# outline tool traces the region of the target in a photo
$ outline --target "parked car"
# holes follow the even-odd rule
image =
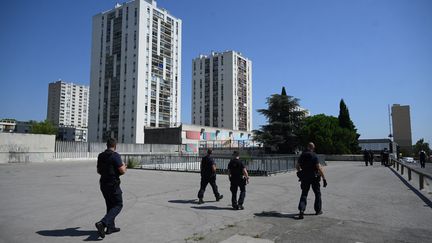
[[[403,162],[408,163],[416,163],[416,162],[413,157],[403,157],[402,160]]]

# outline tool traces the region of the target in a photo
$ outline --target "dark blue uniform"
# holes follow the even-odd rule
[[[299,212],[304,212],[306,208],[307,200],[307,196],[311,186],[313,191],[315,195],[314,208],[316,212],[320,212],[322,205],[320,187],[320,177],[318,173],[317,166],[319,163],[318,159],[315,153],[309,151],[305,151],[300,155],[298,162],[300,167],[302,171],[302,175],[300,179],[301,181],[301,187],[302,191],[300,201],[298,206]]]
[[[230,170],[230,181],[231,185],[230,186],[230,190],[232,193],[232,204],[233,208],[238,208],[238,206],[242,206],[243,205],[246,193],[246,181],[243,176],[243,171],[245,167],[242,162],[238,159],[233,159],[229,162],[228,167],[229,172]],[[238,201],[237,200],[237,191],[239,187],[240,189],[240,193]]]
[[[103,152],[99,154],[97,164],[97,172],[101,175],[100,180],[100,188],[104,197],[106,204],[107,211],[105,217],[100,221],[108,228],[115,228],[115,218],[120,212],[123,206],[122,193],[120,186],[120,177],[119,169],[117,169],[123,165],[121,158],[119,154],[111,150],[108,149]]]
[[[212,188],[214,194],[216,198],[218,201],[221,197],[218,191],[218,188],[216,184],[216,173],[213,169],[213,165],[215,165],[213,158],[209,156],[211,155],[207,155],[202,158],[201,163],[201,178],[200,189],[198,193],[198,198],[201,199],[203,198],[204,194],[207,184],[211,183],[210,184]]]
[[[426,153],[423,151],[421,151],[419,155],[420,162],[421,166],[421,168],[425,168],[426,157]]]

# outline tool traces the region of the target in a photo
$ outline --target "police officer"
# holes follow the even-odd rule
[[[239,152],[234,150],[233,155],[233,159],[231,159],[228,165],[228,174],[230,182],[230,190],[232,193],[232,205],[233,209],[238,210],[242,210],[244,209],[243,205],[246,194],[246,186],[249,182],[249,178],[248,173],[243,163],[239,159]],[[237,202],[237,191],[240,187],[240,194]]]
[[[322,214],[322,205],[320,187],[320,177],[324,178],[323,179],[323,186],[326,187],[327,183],[322,168],[319,163],[318,158],[314,152],[315,146],[312,142],[308,144],[307,150],[303,152],[300,156],[296,165],[296,168],[298,172],[299,178],[301,182],[301,187],[302,191],[298,207],[299,211],[298,219],[303,219],[304,212],[306,208],[307,200],[307,196],[310,188],[312,185],[312,189],[315,195],[314,210],[315,208],[316,216]]]
[[[371,150],[369,150],[369,162],[371,166],[373,165],[374,155],[373,151]]]
[[[383,162],[385,166],[389,166],[389,155],[390,155],[388,150],[386,149],[388,148],[384,148],[383,153]]]
[[[423,150],[422,149],[419,153],[419,157],[421,166],[421,168],[425,168],[426,156],[426,152]]]
[[[363,152],[364,160],[366,166],[368,166],[369,159],[370,157],[368,156],[370,156],[369,152],[365,149]]]
[[[199,201],[198,204],[200,204],[204,203],[203,198],[206,187],[209,182],[211,186],[214,194],[216,198],[216,202],[223,198],[223,194],[222,196],[218,191],[218,188],[216,184],[216,165],[212,157],[211,158],[212,150],[213,149],[208,149],[207,154],[207,155],[202,158],[201,163],[200,172],[201,170],[201,178],[200,189],[198,193],[198,197]]]
[[[120,212],[123,206],[122,193],[120,186],[120,180],[119,176],[125,174],[126,170],[126,165],[122,162],[119,154],[115,152],[117,143],[115,139],[111,138],[107,140],[107,149],[98,155],[97,166],[97,172],[101,175],[100,180],[100,187],[106,203],[107,212],[103,219],[95,224],[100,237],[104,238],[106,234],[114,233],[120,231],[120,228],[115,227],[115,218]]]

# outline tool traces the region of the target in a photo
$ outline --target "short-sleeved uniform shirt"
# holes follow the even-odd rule
[[[307,179],[311,179],[315,178],[318,174],[318,171],[317,166],[319,163],[318,158],[314,152],[308,151],[304,151],[300,156],[298,160],[299,165],[300,167],[304,172],[304,178]]]
[[[201,176],[207,178],[209,178],[216,175],[216,172],[213,171],[213,165],[215,165],[213,158],[208,155],[207,155],[203,157],[201,161]]]
[[[103,183],[115,183],[120,182],[120,173],[118,169],[120,167],[123,165],[120,155],[118,153],[108,149],[98,155],[97,167],[98,171],[101,175],[100,182]]]
[[[243,163],[238,159],[231,159],[231,160],[228,165],[228,170],[229,170],[231,175],[231,179],[236,180],[241,180],[243,177],[243,170],[245,167]]]

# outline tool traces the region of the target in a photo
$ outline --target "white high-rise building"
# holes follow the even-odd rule
[[[87,128],[88,122],[89,96],[89,87],[84,85],[79,85],[72,83],[68,83],[60,80],[49,84],[48,97],[47,119],[55,125],[58,126],[65,126],[72,127]]]
[[[193,60],[192,65],[192,124],[214,127],[218,127],[236,130],[252,131],[252,62],[237,52],[233,51],[228,51],[220,53],[213,52],[210,56],[201,55]]]
[[[117,4],[114,9],[95,15],[93,19],[92,53],[91,58],[90,112],[89,121],[89,141],[104,141],[109,137],[115,138],[122,143],[144,143],[144,127],[167,127],[180,125],[181,103],[181,20],[169,14],[166,10],[158,8],[155,1],[149,0],[135,0],[122,4]]]

